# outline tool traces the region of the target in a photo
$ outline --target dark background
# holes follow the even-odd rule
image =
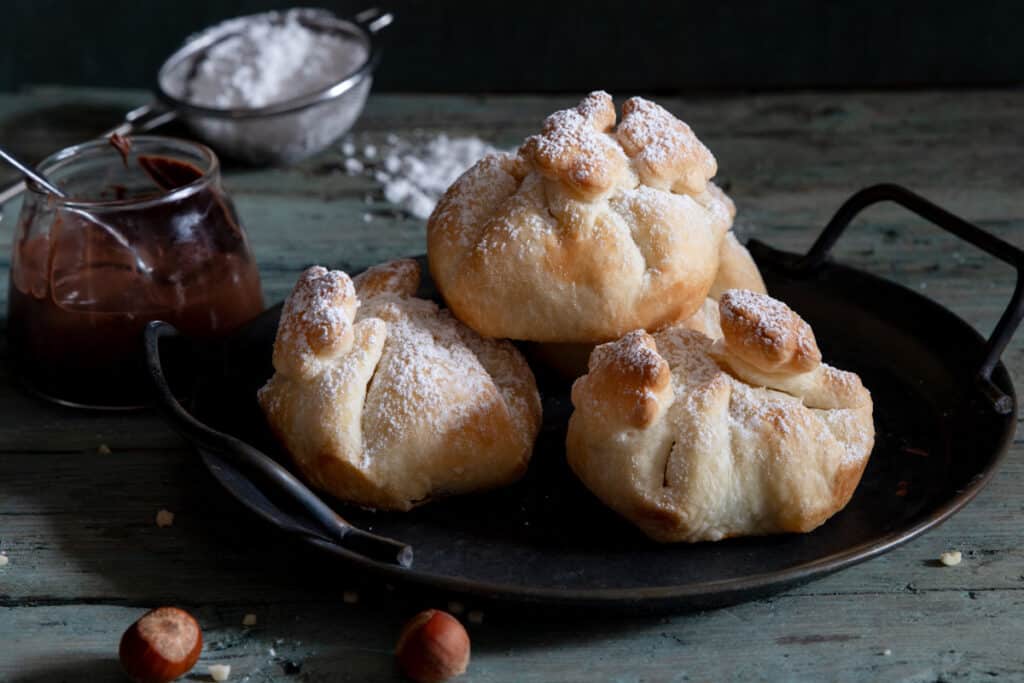
[[[779,2],[654,2],[650,0],[573,2],[522,0],[514,2],[434,2],[415,0],[380,1],[379,5],[396,13],[396,23],[386,31],[385,54],[376,89],[427,92],[579,91],[599,87],[611,90],[656,92],[822,88],[872,88],[1007,85],[1024,81],[1024,2],[949,1],[897,2],[794,0]],[[32,84],[150,87],[159,64],[190,34],[226,17],[288,6],[280,0],[153,0],[125,2],[86,0],[0,0],[0,90],[16,90]],[[317,4],[345,16],[372,4],[371,0],[323,0]]]

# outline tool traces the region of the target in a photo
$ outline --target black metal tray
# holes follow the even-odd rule
[[[146,331],[150,365],[170,420],[196,444],[208,468],[230,494],[264,519],[323,551],[325,562],[337,559],[392,582],[512,603],[636,612],[700,609],[746,600],[816,578],[881,554],[939,524],[971,500],[989,480],[1013,439],[1017,408],[1013,385],[999,357],[1024,312],[1020,277],[1024,253],[901,188],[885,185],[862,190],[843,206],[806,257],[787,254],[755,242],[750,247],[772,294],[788,303],[812,325],[826,361],[859,374],[873,394],[877,439],[867,470],[849,506],[810,534],[736,539],[714,543],[658,545],[593,499],[569,471],[564,458],[564,430],[571,408],[566,384],[538,370],[544,405],[544,422],[529,472],[521,482],[503,490],[433,503],[408,513],[371,512],[314,497],[281,467],[289,462],[269,434],[254,394],[272,373],[270,358],[280,308],[274,307],[223,344],[191,345],[189,362],[165,373],[190,408],[187,413],[170,392],[161,363],[159,339],[175,333],[159,322]],[[826,254],[854,215],[871,203],[895,201],[1017,268],[1018,282],[1013,298],[989,342],[948,310],[917,293],[864,272],[829,262]],[[413,546],[416,561],[395,562],[395,550],[382,535]],[[350,528],[335,518],[332,509],[361,531],[345,536]],[[202,368],[199,373],[184,371],[185,364]]]

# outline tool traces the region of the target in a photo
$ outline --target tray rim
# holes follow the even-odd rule
[[[357,568],[399,582],[500,602],[609,610],[680,611],[697,608],[692,603],[695,598],[705,598],[714,605],[734,604],[753,596],[775,593],[875,558],[911,541],[943,523],[970,503],[992,479],[1006,457],[1016,433],[1018,404],[1015,387],[1005,364],[1001,361],[995,367],[994,379],[1006,388],[1006,393],[1012,400],[1012,411],[1001,416],[1006,426],[986,464],[955,495],[928,509],[916,524],[889,532],[874,539],[810,561],[782,569],[737,577],[693,583],[625,588],[594,588],[590,589],[542,587],[494,582],[435,573],[399,567],[370,559],[320,537],[301,535],[303,543],[339,558]],[[896,290],[955,322],[983,347],[986,339],[974,327],[948,308],[908,287],[857,268],[830,261],[821,267],[825,270],[839,270]],[[223,462],[219,456],[194,444],[214,479],[243,507],[287,533],[274,520],[233,492],[211,464],[211,460]],[[757,243],[758,256],[779,262],[797,256]],[[263,315],[280,306],[275,304],[264,311]]]

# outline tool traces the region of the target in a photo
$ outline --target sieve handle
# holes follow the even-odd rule
[[[166,124],[177,118],[177,112],[156,101],[154,101],[130,111],[125,115],[123,121],[115,127],[104,132],[100,137],[108,137],[115,133],[122,135],[130,135],[144,133]],[[20,196],[26,189],[24,181],[20,179],[10,184],[0,188],[0,221],[3,217],[3,206],[8,202]]]
[[[357,13],[352,19],[352,21],[362,27],[371,34],[375,34],[390,25],[394,21],[394,17],[393,13],[384,11],[377,8],[368,8]]]
[[[176,119],[178,115],[176,111],[155,100],[130,111],[124,116],[124,120],[117,126],[103,133],[100,137],[108,137],[114,134],[119,134],[125,136],[149,132]]]

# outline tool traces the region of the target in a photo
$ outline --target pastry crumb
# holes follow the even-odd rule
[[[220,682],[225,681],[229,678],[231,671],[231,666],[222,664],[208,665],[208,671],[211,678],[215,681]]]
[[[455,601],[451,601],[447,604],[448,610],[451,614],[456,615],[462,614],[465,610],[465,606],[461,602]]]
[[[162,509],[157,512],[155,519],[156,525],[161,528],[166,528],[173,525],[175,516],[174,513],[165,509]]]
[[[344,591],[343,595],[343,599],[344,603],[349,604],[355,604],[359,602],[359,592],[348,590],[350,591]]]
[[[247,627],[254,626],[258,623],[258,619],[256,615],[252,613],[248,613],[244,615],[242,621],[242,625]]]
[[[962,559],[962,553],[958,550],[950,550],[942,553],[939,558],[940,562],[945,566],[954,566],[960,564]]]
[[[99,445],[96,450],[99,455],[108,455],[112,454],[112,450],[108,445],[104,443]]]
[[[467,617],[469,622],[475,624],[482,624],[484,619],[484,612],[477,610],[473,610],[468,613]]]

